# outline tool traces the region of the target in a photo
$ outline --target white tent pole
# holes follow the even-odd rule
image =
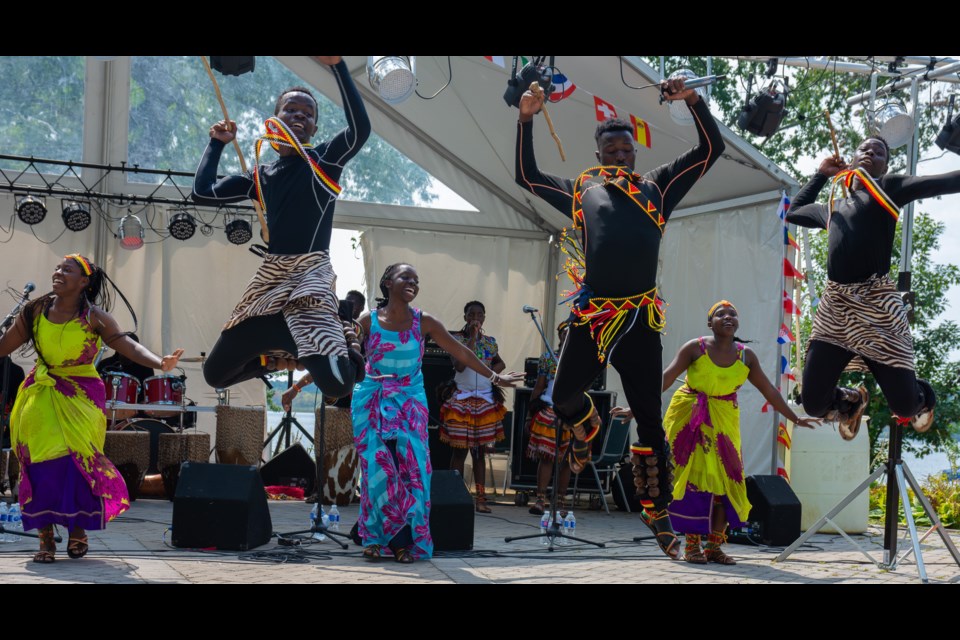
[[[777,475],[779,449],[778,444],[778,429],[781,415],[772,407],[773,413],[772,450],[771,474]],[[783,345],[777,340],[775,375],[776,379],[776,388],[780,393],[782,381],[781,363],[783,352]],[[786,246],[782,241],[782,228],[780,232],[781,258],[779,267],[780,275],[780,283],[781,297],[786,288],[786,277],[783,266],[783,262],[786,258]],[[779,306],[778,317],[781,327],[784,323],[785,310],[782,301]],[[781,202],[786,195],[786,191],[781,190]],[[780,326],[776,326],[774,334],[779,335]],[[780,226],[786,226],[785,217]]]

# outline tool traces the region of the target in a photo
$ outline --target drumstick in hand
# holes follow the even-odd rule
[[[542,106],[543,113],[547,123],[550,132],[557,144],[561,160],[565,162],[565,155],[560,138],[556,132],[546,105],[546,101],[541,88],[537,81],[531,83],[529,89],[536,97],[544,97],[544,102]]]
[[[829,110],[825,109],[824,112],[827,121],[836,158],[840,160],[841,158],[836,136],[835,130],[832,124],[831,116]],[[845,185],[841,184],[843,194],[845,198],[848,196],[847,190]]]

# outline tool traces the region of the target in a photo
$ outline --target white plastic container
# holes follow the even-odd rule
[[[858,434],[852,441],[842,440],[834,422],[823,422],[816,430],[793,426],[789,473],[791,486],[802,505],[801,529],[806,531],[869,476],[869,450],[868,417],[863,416]],[[842,511],[830,520],[847,533],[853,534],[866,532],[868,523],[869,501],[869,489],[865,489]],[[819,531],[823,533],[838,533],[837,528],[827,523]]]

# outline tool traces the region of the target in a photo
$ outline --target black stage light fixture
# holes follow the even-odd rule
[[[174,213],[170,218],[168,225],[168,231],[173,238],[183,241],[190,239],[195,234],[197,227],[196,220],[190,213],[182,209]]]
[[[545,56],[536,56],[518,71],[518,56],[513,57],[511,76],[508,80],[508,86],[503,96],[507,105],[519,108],[520,99],[534,81],[538,82],[545,95],[550,96],[554,89],[552,82],[555,56],[550,56],[548,64]]]
[[[252,228],[251,223],[242,216],[237,215],[228,221],[225,229],[228,240],[232,243],[238,245],[244,245],[252,239]]]
[[[38,197],[31,195],[19,196],[16,201],[16,211],[18,216],[21,221],[28,225],[34,225],[43,221],[47,213],[47,209],[43,198]]]
[[[253,72],[255,68],[255,56],[210,56],[210,66],[224,75],[229,75],[238,76],[248,72]]]
[[[935,141],[936,145],[943,150],[960,154],[960,114],[955,118],[952,117],[954,104],[956,95],[952,95],[949,102],[946,123],[943,128],[939,133]]]
[[[88,227],[92,220],[88,204],[75,201],[61,200],[62,212],[62,217],[65,227],[70,230],[76,232],[82,231]]]
[[[769,137],[777,131],[786,113],[786,94],[776,90],[772,84],[767,89],[760,92],[744,106],[738,118],[737,124],[741,129],[762,137]]]

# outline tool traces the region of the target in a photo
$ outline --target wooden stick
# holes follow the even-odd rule
[[[228,112],[217,81],[209,64],[205,56],[200,56],[206,70],[213,84],[217,98],[220,104],[224,117],[225,122],[229,123],[229,119]],[[269,244],[269,233],[265,217],[258,201],[254,199],[253,203],[261,226],[260,234],[263,241]],[[237,139],[234,136],[233,145],[238,157],[241,169],[245,173],[247,170],[246,163]]]
[[[829,110],[825,109],[824,114],[826,118],[830,132],[836,158],[841,161],[841,158],[836,136],[835,130],[832,124],[831,116]],[[842,191],[845,198],[848,196],[847,190],[845,185],[841,184]]]
[[[544,102],[542,106],[542,110],[544,115],[550,132],[557,144],[561,160],[565,162],[565,155],[561,141],[554,128],[552,120],[548,112],[546,104],[546,100],[544,97]],[[529,89],[536,97],[543,97],[543,93],[539,83],[535,81],[531,83]]]

